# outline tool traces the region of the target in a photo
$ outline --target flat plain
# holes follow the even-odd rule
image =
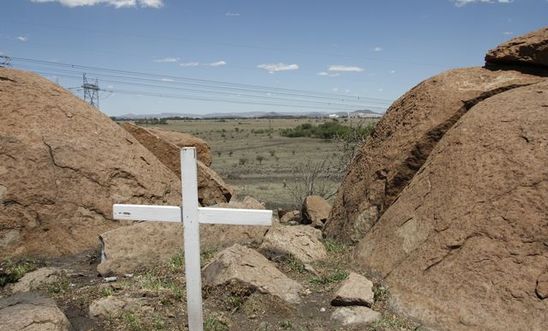
[[[168,120],[168,124],[154,126],[162,129],[189,133],[203,139],[211,146],[213,159],[212,168],[219,173],[224,180],[236,189],[236,196],[240,198],[248,195],[266,203],[267,208],[297,208],[299,192],[304,190],[305,178],[313,167],[321,167],[320,179],[316,181],[316,188],[324,192],[329,199],[336,191],[337,186],[344,173],[344,166],[340,164],[346,162],[343,144],[339,141],[305,137],[291,138],[279,135],[282,129],[294,128],[301,124],[307,123],[318,125],[333,119],[292,118],[288,119],[212,119]],[[357,126],[376,120],[356,119],[337,119],[343,124],[349,126]]]

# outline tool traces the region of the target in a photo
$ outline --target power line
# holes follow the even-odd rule
[[[339,100],[343,99],[370,100],[376,100],[388,103],[392,100],[369,97],[364,97],[352,95],[344,95],[332,93],[308,91],[306,90],[290,89],[249,84],[236,83],[212,80],[200,79],[192,78],[183,76],[165,75],[150,73],[122,70],[92,66],[88,66],[59,62],[25,58],[16,57],[12,57],[13,61],[18,61],[42,64],[47,65],[74,68],[72,69],[90,70],[138,76],[153,77],[161,79],[170,79],[191,82],[195,84],[203,84],[198,86],[205,86],[230,89],[234,89],[251,90],[255,91],[260,90],[266,90],[272,93],[291,93],[303,96],[330,98]],[[135,77],[138,80],[143,78]]]

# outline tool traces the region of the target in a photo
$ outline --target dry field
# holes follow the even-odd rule
[[[267,203],[268,208],[292,208],[298,203],[292,193],[299,189],[295,186],[303,184],[301,168],[307,169],[324,161],[331,167],[328,179],[321,181],[325,191],[335,193],[339,180],[344,175],[340,165],[343,155],[341,143],[315,138],[288,138],[280,135],[280,129],[291,128],[304,123],[320,124],[331,119],[213,119],[209,120],[170,120],[167,125],[156,126],[163,129],[189,133],[206,140],[212,148],[213,158],[212,168],[216,171],[230,184],[236,188],[237,196],[249,195]],[[366,120],[361,119],[343,120],[339,120],[346,125],[363,125]]]

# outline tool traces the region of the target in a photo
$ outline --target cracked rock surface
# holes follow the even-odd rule
[[[177,203],[180,198],[180,182],[177,176],[164,165],[150,152],[104,114],[47,79],[34,74],[0,67],[0,95],[0,183],[0,259],[16,256],[34,255],[41,256],[56,256],[76,253],[97,246],[97,234],[121,225],[112,221],[112,203],[159,204]]]
[[[548,235],[548,79],[544,82],[514,89],[495,95],[475,105],[443,136],[421,169],[381,218],[376,226],[364,237],[355,250],[356,260],[362,267],[380,272],[389,286],[395,307],[437,329],[465,330],[469,329],[496,330],[507,326],[515,330],[544,330],[548,322],[548,300],[546,300],[544,275],[548,269],[548,253],[546,242]]]
[[[42,297],[35,293],[27,292],[14,295],[0,300],[0,331],[17,331],[21,330],[30,331],[67,331],[71,330],[71,324],[63,313],[56,305],[52,299]]]
[[[391,205],[421,167],[444,134],[474,105],[491,96],[514,88],[539,82],[541,77],[523,74],[517,71],[493,71],[482,68],[462,68],[448,71],[423,81],[397,100],[387,111],[350,165],[349,170],[340,186],[324,231],[327,236],[338,240],[357,242],[374,226],[385,211]]]

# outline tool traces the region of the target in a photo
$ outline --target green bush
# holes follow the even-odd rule
[[[326,139],[333,139],[338,137],[343,138],[358,134],[360,136],[365,137],[369,135],[373,129],[372,125],[356,128],[350,127],[342,124],[337,121],[333,121],[329,122],[326,122],[316,126],[310,123],[305,123],[293,128],[279,130],[281,135],[287,137],[306,137]]]

